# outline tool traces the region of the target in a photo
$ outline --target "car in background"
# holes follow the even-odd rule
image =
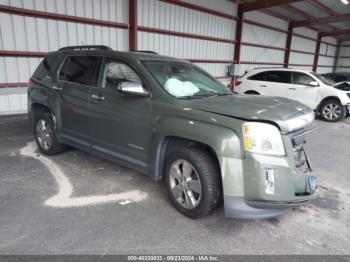
[[[336,73],[331,73],[323,74],[323,76],[335,82],[336,83],[345,82],[349,82],[350,84],[350,73],[348,72],[334,72]]]
[[[241,77],[236,81],[234,91],[243,94],[274,96],[284,97],[296,100],[308,106],[318,113],[323,120],[331,122],[336,122],[344,119],[350,108],[350,90],[344,89],[341,85],[336,87],[335,82],[325,77],[314,72],[304,70],[276,68],[257,68],[251,70]]]

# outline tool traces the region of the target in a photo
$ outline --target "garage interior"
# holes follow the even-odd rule
[[[316,120],[317,132],[308,137],[307,150],[320,183],[320,198],[313,202],[293,209],[279,218],[251,221],[224,218],[221,208],[211,216],[198,220],[186,218],[171,207],[163,186],[136,172],[74,149],[50,159],[66,179],[65,188],[71,188],[71,198],[89,196],[96,197],[97,201],[74,206],[50,205],[47,200],[57,193],[59,178],[43,164],[46,160],[33,149],[33,136],[27,117],[27,86],[28,80],[46,53],[65,46],[86,45],[105,45],[119,51],[150,50],[162,55],[185,59],[199,66],[224,83],[229,83],[228,68],[230,64],[239,64],[239,74],[256,67],[285,67],[325,73],[334,72],[350,72],[350,3],[344,0],[166,0],[0,0],[0,138],[0,213],[0,254],[9,254],[224,254],[347,254],[350,234],[350,192],[349,163],[350,117],[339,123],[328,123]],[[110,202],[97,197],[135,191],[140,192],[139,197],[129,203],[116,198]]]

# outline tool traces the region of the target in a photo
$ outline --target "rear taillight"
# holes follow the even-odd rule
[[[237,80],[235,82],[235,87],[240,85],[242,82]]]
[[[28,83],[28,87],[32,87],[32,78],[33,77],[29,78]]]

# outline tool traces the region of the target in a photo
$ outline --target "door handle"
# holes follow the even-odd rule
[[[260,87],[268,87],[265,85],[260,85]]]
[[[289,90],[296,90],[296,88],[289,88]]]
[[[105,99],[105,97],[101,95],[92,94],[91,97],[92,98],[98,101],[106,100]]]
[[[51,88],[58,91],[62,91],[62,87],[60,87],[53,85]]]

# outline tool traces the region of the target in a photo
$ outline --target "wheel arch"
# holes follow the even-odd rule
[[[33,126],[39,116],[43,113],[51,113],[51,111],[48,106],[38,103],[32,103],[30,107],[30,117],[29,117],[32,124]]]
[[[323,104],[327,101],[331,100],[335,100],[334,99],[339,101],[341,103],[340,99],[336,96],[328,96],[324,98],[319,102],[319,103],[316,108],[317,113],[318,112]]]
[[[256,95],[260,95],[260,93],[254,90],[248,90],[243,93],[245,94],[253,94],[251,95],[255,94]]]

